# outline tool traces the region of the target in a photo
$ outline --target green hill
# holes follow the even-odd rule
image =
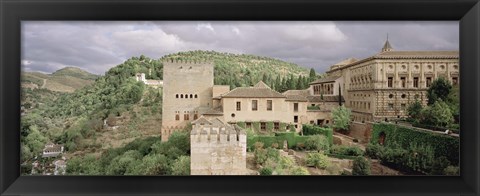
[[[99,77],[99,76],[92,74],[79,68],[73,67],[67,67],[60,69],[51,74],[53,76],[69,76],[86,80],[94,80]]]
[[[78,68],[70,67],[66,67],[55,72],[51,74],[45,74],[38,72],[22,72],[22,78],[21,76],[22,83],[22,87],[32,89],[38,88],[42,88],[58,92],[72,92],[85,86],[93,83],[98,76],[87,72]]]

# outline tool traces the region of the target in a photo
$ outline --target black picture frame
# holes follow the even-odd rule
[[[319,0],[181,0],[177,1],[169,0],[158,1],[142,0],[138,1],[128,0],[109,1],[105,0],[0,0],[0,59],[1,63],[0,70],[0,195],[7,195],[174,195],[371,195],[479,195],[480,140],[479,135],[480,55],[480,6],[477,0]],[[460,21],[461,123],[461,176],[364,176],[360,177],[348,176],[277,176],[273,177],[245,176],[190,176],[186,177],[126,176],[19,176],[20,74],[20,24],[21,20],[356,20],[453,20]]]

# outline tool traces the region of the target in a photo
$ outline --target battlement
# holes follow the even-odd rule
[[[229,125],[219,127],[210,125],[195,125],[191,132],[191,142],[196,143],[209,143],[207,142],[216,143],[246,143],[246,131],[237,129]]]
[[[227,124],[217,118],[208,121],[205,117],[201,116],[200,118],[192,122],[192,131],[190,132],[191,158],[191,175],[242,175],[246,174],[246,132],[240,127]]]
[[[161,62],[165,65],[174,65],[172,66],[179,65],[213,65],[213,61],[211,60],[206,59],[204,60],[185,60],[170,58],[172,59],[166,59]]]

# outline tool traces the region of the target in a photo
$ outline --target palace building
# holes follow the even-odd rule
[[[291,90],[281,93],[274,90],[261,81],[251,87],[240,87],[233,89],[224,85],[214,85],[213,66],[212,62],[190,62],[169,60],[164,62],[163,93],[163,99],[162,140],[166,141],[173,131],[180,130],[192,122],[202,117],[208,120],[216,119],[230,124],[245,123],[247,129],[258,124],[260,131],[268,129],[294,129],[298,131],[302,128],[302,124],[315,124],[321,126],[332,124],[331,110],[341,104],[352,110],[352,120],[359,121],[375,121],[402,117],[406,116],[406,107],[416,99],[420,100],[426,105],[426,91],[433,80],[439,77],[444,77],[457,86],[459,82],[459,56],[458,51],[395,51],[387,40],[380,53],[361,60],[350,58],[331,66],[325,77],[312,82],[307,90]]]
[[[459,51],[395,51],[387,39],[380,53],[361,60],[352,59],[348,59],[332,66],[327,72],[328,78],[336,78],[334,82],[320,84],[336,87],[341,86],[345,101],[345,105],[352,110],[352,119],[356,121],[381,121],[381,120],[405,117],[407,114],[406,110],[409,104],[418,99],[425,105],[427,102],[427,89],[436,78],[443,77],[450,81],[454,86],[459,84]],[[324,90],[326,89],[319,84],[312,84]]]

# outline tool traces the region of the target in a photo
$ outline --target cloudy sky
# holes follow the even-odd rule
[[[231,21],[201,22],[177,21],[163,22],[73,22],[51,21],[47,22],[31,21],[22,22],[22,70],[27,71],[37,71],[50,73],[66,66],[72,66],[81,68],[92,73],[103,75],[108,69],[123,62],[130,57],[143,55],[157,59],[167,54],[191,50],[211,50],[241,54],[251,54],[276,58],[306,67],[313,67],[319,72],[324,72],[331,65],[347,58],[353,57],[359,59],[374,55],[380,51],[385,41],[388,32],[390,43],[395,50],[459,50],[459,26],[457,21],[441,22],[326,22],[235,22]]]

